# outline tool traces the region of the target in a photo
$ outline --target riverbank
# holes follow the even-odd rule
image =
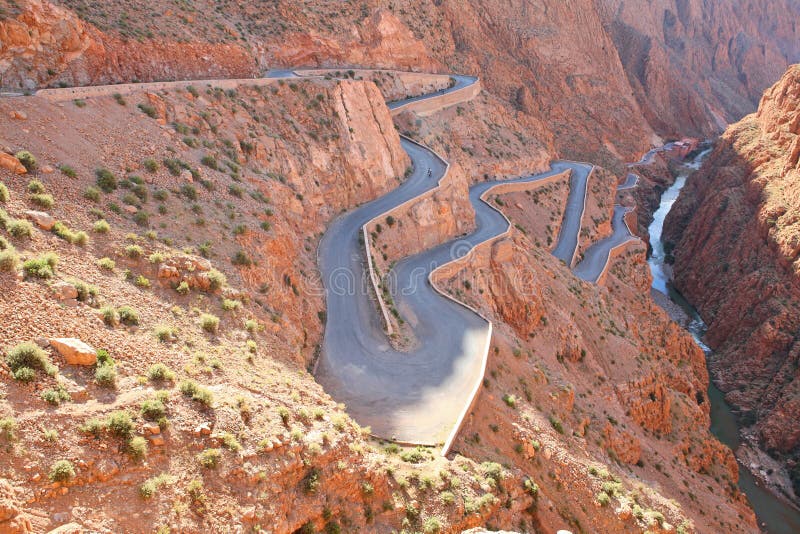
[[[741,491],[746,494],[757,516],[760,527],[770,534],[790,534],[800,532],[800,512],[786,497],[791,489],[788,473],[781,473],[780,465],[759,449],[745,435],[743,442],[737,416],[725,400],[723,393],[713,384],[713,376],[709,370],[711,377],[708,393],[711,410],[711,432],[723,443],[733,450],[739,464],[739,477],[738,484]],[[652,251],[648,260],[653,278],[651,293],[658,304],[677,322],[693,335],[695,340],[708,356],[712,352],[702,341],[706,328],[705,323],[689,302],[672,287],[671,280],[672,274],[662,238],[665,219],[690,174],[699,168],[709,151],[705,150],[696,155],[679,173],[675,181],[662,195],[659,207],[653,215],[653,220],[648,229]]]

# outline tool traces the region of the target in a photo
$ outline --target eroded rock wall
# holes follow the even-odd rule
[[[797,367],[800,353],[797,332],[800,327],[800,258],[800,218],[798,152],[800,133],[800,70],[795,65],[765,94],[756,113],[731,126],[717,142],[714,151],[700,170],[692,176],[667,220],[665,238],[675,246],[675,284],[700,311],[708,325],[707,341],[715,351],[710,363],[717,382],[729,401],[743,411],[743,426],[753,428],[762,447],[793,465],[800,451],[800,440]]]

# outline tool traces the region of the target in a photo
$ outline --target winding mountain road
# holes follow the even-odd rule
[[[436,187],[446,171],[448,164],[429,149],[403,138],[401,142],[413,164],[413,173],[400,187],[342,216],[331,224],[319,245],[319,264],[326,290],[328,316],[322,352],[316,371],[317,379],[334,399],[345,404],[350,415],[363,426],[370,426],[373,434],[402,442],[434,445],[446,441],[471,402],[483,377],[483,367],[490,343],[492,325],[473,310],[439,293],[429,282],[429,274],[438,267],[468,254],[474,247],[507,231],[510,225],[504,215],[481,199],[482,195],[498,184],[540,181],[567,170],[572,171],[571,190],[565,221],[557,247],[571,260],[576,250],[590,165],[571,162],[554,162],[548,172],[507,181],[477,183],[470,188],[469,195],[476,213],[476,230],[468,235],[399,261],[392,271],[392,297],[420,344],[409,352],[395,351],[389,342],[372,296],[361,234],[363,225],[395,207]],[[409,100],[418,101],[443,95],[475,82],[476,78],[454,77],[457,81],[452,88]],[[402,101],[392,105],[403,106],[408,102]]]
[[[586,281],[597,283],[604,272],[610,260],[612,250],[630,241],[639,240],[630,231],[625,221],[625,216],[631,209],[616,204],[612,220],[612,235],[601,240],[585,250],[582,261],[573,269],[573,274]]]

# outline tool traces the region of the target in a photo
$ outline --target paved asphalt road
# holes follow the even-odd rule
[[[629,173],[626,177],[626,181],[622,184],[618,185],[617,191],[625,190],[634,188],[638,186],[639,176],[633,173]]]
[[[570,187],[564,216],[557,244],[552,253],[570,267],[578,245],[578,241],[583,211],[584,211],[588,177],[592,169],[591,165],[580,163],[571,163],[573,170],[570,180]]]
[[[435,187],[446,170],[446,163],[427,148],[402,138],[401,143],[413,162],[413,173],[401,186],[383,196],[339,217],[328,228],[319,245],[319,263],[327,298],[327,320],[322,352],[316,370],[316,378],[336,401],[345,403],[348,412],[360,425],[371,427],[373,434],[398,441],[432,444],[444,442],[480,379],[482,358],[489,339],[489,323],[471,310],[437,293],[427,280],[431,271],[470,252],[473,247],[508,230],[508,222],[498,210],[479,199],[481,195],[499,182],[482,182],[472,186],[468,192],[476,214],[476,231],[398,262],[389,276],[391,297],[419,343],[409,352],[396,352],[387,340],[381,315],[371,295],[371,287],[360,236],[363,224],[394,207]],[[576,250],[590,165],[571,162],[555,162],[547,172],[509,182],[534,182],[571,169],[571,187],[561,234],[555,250],[570,259]],[[475,78],[455,76],[456,84],[447,90],[412,99],[416,101],[459,89],[474,82]],[[291,76],[291,71],[278,71],[276,76]],[[395,108],[407,102],[392,103]]]
[[[631,209],[616,204],[612,221],[613,234],[612,235],[594,244],[584,251],[584,255],[583,259],[573,270],[574,274],[584,280],[595,283],[599,278],[607,262],[612,249],[628,241],[637,239],[630,233],[624,219],[625,214]]]
[[[451,87],[434,92],[403,100],[387,103],[387,106],[392,110],[410,103],[425,100],[439,96],[470,86],[478,81],[476,77],[461,75],[451,75],[450,77],[454,80],[455,84]]]
[[[469,309],[439,295],[428,283],[428,274],[437,267],[467,253],[474,246],[508,229],[508,222],[497,210],[480,200],[480,195],[496,183],[482,182],[470,188],[470,199],[475,208],[477,229],[473,233],[398,262],[390,276],[392,298],[420,344],[410,352],[397,352],[389,345],[377,306],[370,297],[369,279],[359,235],[364,223],[395,206],[436,186],[446,168],[445,163],[429,150],[404,139],[402,145],[413,162],[414,172],[399,188],[335,220],[322,238],[319,249],[319,264],[326,290],[328,316],[322,352],[315,376],[335,400],[345,403],[351,416],[362,426],[370,426],[374,434],[403,441],[432,444],[444,442],[480,378],[481,364],[489,330],[488,323]],[[588,176],[588,166],[567,162],[556,162],[547,173],[522,178],[515,181],[536,181],[568,169]]]

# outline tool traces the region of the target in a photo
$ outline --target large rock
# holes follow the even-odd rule
[[[54,292],[57,299],[64,301],[65,300],[75,299],[78,297],[78,293],[77,288],[73,285],[67,282],[59,281],[51,286],[51,288]]]
[[[27,210],[29,211],[25,211],[25,216],[36,224],[40,228],[44,230],[49,231],[54,227],[56,220],[49,214],[44,212],[32,210]]]
[[[81,525],[77,523],[72,522],[60,526],[54,529],[49,531],[48,534],[82,534],[87,531]]]
[[[9,154],[4,153],[0,151],[0,168],[5,169],[13,173],[19,175],[24,174],[28,171],[17,158]]]
[[[73,338],[54,338],[49,340],[52,347],[65,358],[67,364],[74,365],[82,365],[86,366],[95,364],[97,359],[97,354],[95,349],[81,340]]]

